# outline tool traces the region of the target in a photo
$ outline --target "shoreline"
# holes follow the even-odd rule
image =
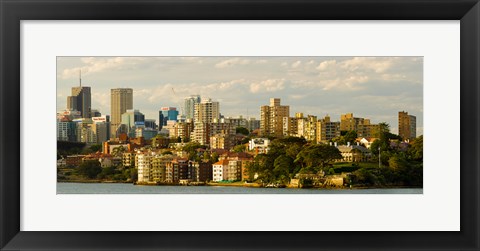
[[[130,184],[133,182],[121,181],[113,181],[107,180],[109,181],[101,180],[61,180],[57,180],[57,183],[97,183],[114,184],[120,183],[125,184]]]
[[[290,187],[285,187],[285,189],[311,189],[334,190],[349,190],[372,189],[421,189],[424,187],[404,186],[363,186],[341,187],[310,187],[306,188]],[[57,179],[57,183],[76,183],[87,184],[91,183],[114,184],[128,184],[142,186],[198,186],[200,185],[193,185],[171,184],[134,184],[133,182],[119,181],[113,181],[91,180],[66,180],[58,181]],[[213,186],[234,187],[262,188],[268,188],[260,186],[261,185],[257,183],[215,183],[209,182],[199,186]],[[270,189],[283,189],[279,188],[271,187]]]

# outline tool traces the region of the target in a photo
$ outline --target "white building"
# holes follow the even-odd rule
[[[154,155],[154,153],[145,153],[137,152],[137,154],[135,157],[136,166],[138,171],[138,182],[149,182],[151,177],[150,177],[152,169],[152,162]]]
[[[338,161],[349,162],[365,162],[370,160],[371,156],[371,152],[366,148],[362,146],[357,145],[353,145],[347,144],[349,145],[343,145],[337,146],[337,149],[341,152],[342,158],[343,159]]]
[[[228,168],[229,161],[227,160],[221,160],[221,161],[214,163],[212,169],[213,167],[213,180],[214,182],[218,182],[226,179],[223,178],[226,176],[227,176]]]
[[[256,139],[251,139],[249,142],[249,151],[256,151],[256,153],[267,153],[269,148],[270,140],[266,138],[254,138]]]
[[[370,149],[371,145],[374,141],[378,139],[379,138],[359,138],[361,139],[357,139],[357,143],[358,142],[361,144],[365,145],[367,149]]]

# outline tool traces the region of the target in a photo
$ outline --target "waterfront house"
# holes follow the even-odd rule
[[[347,144],[349,145],[343,145],[337,146],[337,148],[340,152],[343,158],[337,161],[346,162],[366,162],[370,160],[371,156],[371,152],[366,148],[362,146],[358,145],[353,145]]]
[[[213,181],[218,182],[224,180],[224,178],[226,175],[228,167],[229,160],[223,159],[225,160],[221,160],[213,164]]]

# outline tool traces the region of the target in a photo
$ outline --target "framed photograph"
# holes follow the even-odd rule
[[[216,249],[423,250],[479,250],[479,222],[478,117],[479,8],[478,1],[337,1],[240,1],[141,1],[39,2],[1,1],[0,169],[1,201],[0,248],[7,250],[77,249],[81,250],[142,249]]]

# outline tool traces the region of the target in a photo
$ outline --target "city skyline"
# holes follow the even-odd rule
[[[352,113],[356,116],[370,118],[373,123],[387,122],[394,133],[398,133],[398,111],[405,111],[417,117],[417,135],[423,135],[423,57],[225,57],[58,57],[57,62],[57,111],[67,108],[66,99],[70,94],[71,88],[79,85],[79,71],[82,70],[82,85],[91,87],[91,99],[92,109],[98,109],[103,115],[110,114],[110,90],[117,88],[133,88],[133,108],[145,114],[145,118],[158,120],[158,113],[161,107],[175,107],[180,111],[185,99],[191,95],[200,95],[202,99],[209,98],[220,103],[220,113],[227,117],[254,117],[260,120],[260,106],[267,105],[270,97],[281,98],[282,104],[290,106],[290,117],[297,112],[323,117],[328,114],[335,121],[339,121],[341,114]]]

